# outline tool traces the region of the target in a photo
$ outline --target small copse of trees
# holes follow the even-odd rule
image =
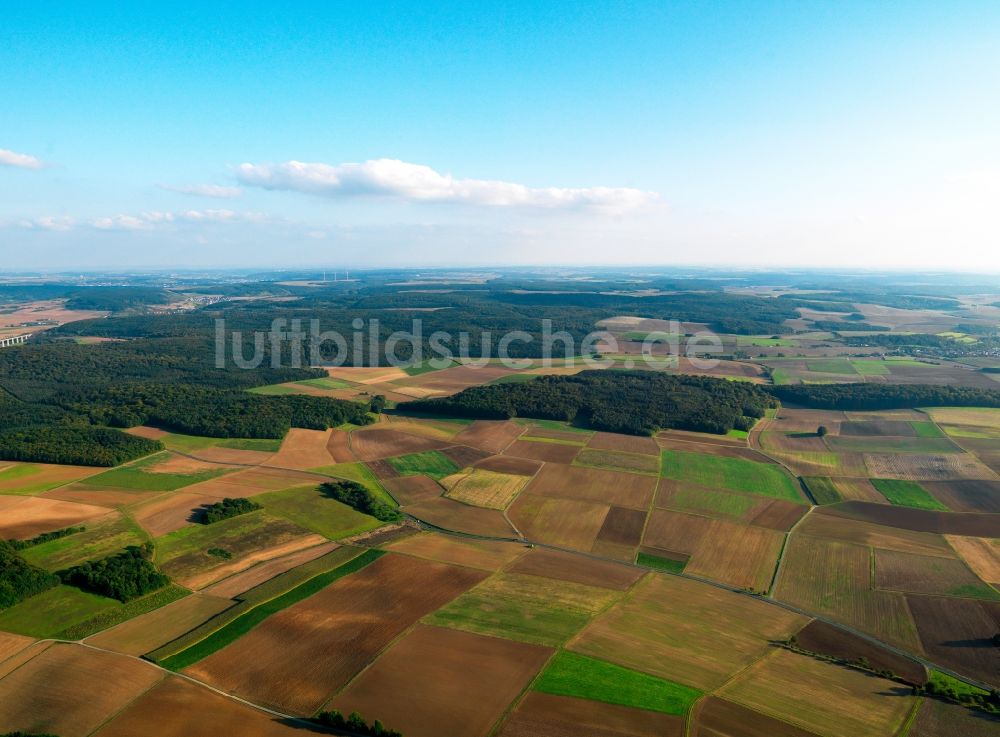
[[[368,489],[357,482],[346,480],[338,480],[321,484],[320,489],[326,495],[363,513],[385,522],[392,522],[400,519],[400,514],[396,509],[380,499]]]
[[[249,499],[243,498],[231,498],[227,497],[220,501],[210,504],[203,505],[197,514],[198,521],[204,524],[210,524],[261,509],[261,505]]]
[[[169,583],[169,578],[155,568],[150,559],[154,549],[149,542],[141,546],[128,546],[123,552],[95,561],[91,561],[59,572],[58,575],[64,583],[121,601],[126,602],[163,587]]]
[[[314,719],[318,724],[338,730],[348,731],[360,735],[367,735],[373,737],[403,737],[400,732],[384,727],[380,721],[376,719],[370,726],[358,712],[354,712],[345,718],[338,710],[320,712]]]
[[[57,585],[59,581],[58,577],[26,562],[8,542],[0,540],[0,609],[5,609]]]

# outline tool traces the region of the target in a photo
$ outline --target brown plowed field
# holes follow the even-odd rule
[[[602,526],[609,509],[609,505],[576,500],[542,497],[523,492],[514,502],[508,512],[511,519],[524,536],[528,539],[583,551],[590,551]]]
[[[82,466],[68,466],[48,464],[18,464],[10,461],[11,466],[32,466],[35,470],[31,474],[15,478],[5,479],[0,478],[0,492],[15,492],[24,488],[39,485],[55,486],[61,484],[67,484],[99,473],[106,469]]]
[[[503,726],[497,737],[607,737],[684,737],[685,718],[650,711],[631,708],[596,701],[536,692],[529,692]]]
[[[843,477],[831,479],[835,487],[844,499],[850,501],[864,501],[876,503],[888,503],[883,495],[875,489],[870,480],[865,478],[849,478]]]
[[[917,532],[921,532],[989,537],[1000,537],[1000,514],[983,514],[952,512],[942,512],[862,502],[846,502],[834,505],[829,505],[816,512],[822,516],[847,518]]]
[[[332,430],[321,431],[297,428],[291,428],[286,436],[278,453],[270,459],[269,465],[285,468],[307,469],[330,465],[335,461],[328,449],[331,437]]]
[[[396,478],[400,476],[399,472],[386,460],[376,460],[366,461],[365,464],[376,476],[380,480],[384,482],[390,479]]]
[[[506,473],[515,475],[534,476],[543,464],[539,462],[528,459],[517,458],[512,456],[491,456],[475,464],[476,467],[500,473]]]
[[[3,632],[0,632],[0,663],[22,651],[35,641],[33,638],[25,636]]]
[[[783,500],[771,500],[760,507],[744,520],[750,524],[774,530],[786,532],[792,528],[809,510],[808,506]]]
[[[952,510],[959,512],[967,512],[1000,513],[1000,482],[983,480],[965,480],[963,481],[929,481],[922,484],[924,488],[940,501]]]
[[[232,598],[274,577],[305,563],[320,557],[340,547],[337,543],[325,542],[258,563],[241,572],[231,575],[204,589],[202,593],[224,598]]]
[[[590,468],[545,465],[529,484],[527,492],[535,495],[596,502],[642,510],[648,509],[658,481],[656,477]]]
[[[504,451],[504,455],[560,464],[569,464],[573,461],[582,446],[568,445],[551,442],[516,440]]]
[[[149,491],[115,488],[97,488],[83,484],[72,484],[39,494],[40,497],[65,501],[115,508],[138,503],[164,493],[159,491]]]
[[[907,599],[925,652],[931,660],[951,669],[995,686],[1000,686],[1000,649],[992,645],[991,639],[1000,629],[1000,603],[948,597],[909,595]]]
[[[395,382],[399,387],[416,387],[427,393],[451,395],[472,386],[478,386],[516,372],[506,367],[489,365],[480,367],[463,365],[425,373],[417,376],[399,380]]]
[[[634,547],[640,544],[647,513],[643,510],[630,509],[612,506],[609,510],[597,538],[599,541]]]
[[[841,423],[839,435],[844,436],[871,437],[896,436],[905,437],[915,437],[916,433],[912,425],[906,421],[894,420],[877,420],[873,421],[855,421]]]
[[[542,548],[533,548],[505,568],[506,572],[532,575],[622,591],[626,590],[645,573],[641,570],[633,567],[594,559],[565,552]]]
[[[138,505],[130,511],[137,523],[150,533],[153,537],[158,537],[196,523],[195,512],[203,505],[221,500],[223,496],[213,495],[194,494],[183,492],[166,493]]]
[[[419,625],[377,660],[332,701],[331,705],[346,714],[353,712],[375,715],[386,725],[410,737],[484,737],[506,709],[544,665],[552,653],[551,649],[457,630]]]
[[[440,485],[432,478],[420,475],[400,477],[383,479],[383,485],[398,502],[402,506],[418,503],[425,500],[442,496],[443,490]]]
[[[591,436],[589,434],[577,432],[570,430],[560,430],[534,425],[528,427],[522,436],[524,439],[543,438],[558,440],[579,445],[585,445],[588,440]]]
[[[955,595],[963,586],[981,590],[985,589],[982,582],[961,560],[927,556],[896,551],[875,549],[875,582],[877,588],[902,592],[947,595]]]
[[[64,737],[84,737],[98,727],[102,722],[162,679],[162,672],[149,664],[124,656],[92,650],[79,645],[55,644],[0,680],[0,729],[7,731],[20,730],[33,733],[52,733]]]
[[[935,699],[924,699],[907,737],[954,737],[958,734],[962,737],[996,737],[1000,732],[1000,715],[993,716],[955,704],[948,703]]]
[[[350,446],[351,435],[346,431],[334,429],[330,433],[329,439],[327,445],[327,450],[335,463],[353,462],[357,460]]]
[[[660,447],[652,437],[645,437],[602,432],[596,432],[588,443],[587,448],[659,455]]]
[[[87,639],[87,643],[100,648],[135,656],[139,656],[152,651],[188,632],[217,614],[235,605],[231,599],[199,594],[193,594],[153,611],[130,620]]]
[[[194,451],[198,458],[215,463],[242,465],[258,465],[266,463],[275,455],[271,452],[219,447],[209,447]]]
[[[923,685],[927,680],[927,672],[923,665],[914,660],[892,652],[877,644],[821,621],[815,619],[796,635],[797,645],[805,650],[853,662],[865,658],[876,670],[889,670],[914,685]]]
[[[108,724],[95,733],[95,737],[217,737],[236,735],[240,737],[303,737],[302,726],[285,724],[281,720],[175,676],[170,676],[128,706]]]
[[[319,593],[268,618],[246,635],[188,669],[191,675],[262,704],[303,714],[311,714],[373,659],[379,651],[421,617],[432,612],[487,577],[485,572],[426,561],[408,556],[388,554],[358,572],[339,580]]]
[[[443,449],[441,452],[453,462],[459,468],[465,468],[489,457],[490,453],[467,446],[461,445],[457,445]]]
[[[184,493],[199,494],[220,498],[225,496],[234,497],[248,497],[268,491],[278,490],[311,483],[318,484],[328,480],[328,477],[297,470],[287,470],[275,467],[262,466],[234,473],[218,478],[185,487]]]
[[[945,557],[953,557],[953,553],[942,536],[938,534],[901,529],[826,513],[826,508],[817,508],[796,528],[796,533],[868,546]],[[898,511],[904,508],[885,505],[889,510]]]
[[[757,591],[767,591],[785,536],[777,531],[710,518],[656,509],[651,513],[643,540],[644,545],[689,554],[690,559],[684,571],[742,588],[751,588]]]
[[[491,571],[497,571],[525,552],[525,547],[514,543],[478,540],[451,536],[438,533],[422,533],[388,544],[388,549],[397,553],[405,554],[449,564],[465,566]]]
[[[372,429],[356,430],[351,433],[351,446],[354,453],[359,459],[367,461],[388,458],[411,453],[432,450],[439,450],[454,444],[447,441],[415,435],[395,430],[376,427]]]
[[[695,707],[691,737],[815,737],[815,733],[810,732],[780,720],[765,715],[738,704],[713,696],[708,696]]]
[[[995,584],[1000,584],[1000,541],[994,539],[947,535],[946,539],[975,573],[985,581]]]
[[[496,421],[480,420],[474,422],[467,428],[454,437],[454,442],[466,445],[492,453],[500,453],[524,431],[524,427],[515,423],[507,421]]]
[[[765,463],[773,463],[773,460],[756,451],[741,445],[735,445],[693,442],[670,436],[666,437],[659,435],[656,440],[661,449],[700,453],[724,457],[739,458]]]
[[[515,538],[515,534],[501,511],[475,507],[443,497],[439,497],[403,507],[403,511],[431,524],[444,529],[481,535],[509,538]]]
[[[111,512],[105,507],[31,496],[0,496],[0,539],[21,539],[30,538],[42,533],[76,525],[82,522],[117,513]]]

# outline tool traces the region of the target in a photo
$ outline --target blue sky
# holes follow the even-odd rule
[[[36,2],[5,8],[0,40],[0,269],[171,266],[484,265],[510,263],[928,266],[1000,271],[1000,94],[1000,4],[993,2],[661,2],[353,3],[125,4]]]

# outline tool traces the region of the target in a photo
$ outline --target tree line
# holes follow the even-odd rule
[[[261,509],[261,505],[247,498],[231,498],[227,497],[218,502],[202,505],[197,515],[198,521],[204,524],[212,524],[227,519],[252,512]]]
[[[982,407],[1000,407],[1000,390],[920,384],[898,384],[849,383],[845,384],[786,385],[768,386],[768,391],[785,403],[811,408],[841,410],[875,410],[943,406]]]
[[[5,609],[55,586],[59,584],[60,577],[26,562],[9,542],[0,539],[0,610]]]

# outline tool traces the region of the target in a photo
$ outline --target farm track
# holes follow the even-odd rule
[[[666,575],[675,575],[754,599],[822,622],[881,647],[898,656],[909,658],[927,667],[988,691],[995,687],[941,666],[918,654],[901,649],[843,623],[778,600],[753,594],[745,590],[691,574],[683,573],[671,573]],[[646,571],[655,570],[636,563],[629,563],[592,553],[563,547],[522,537],[506,537],[482,535],[444,528],[425,521],[408,513],[403,515],[424,529],[462,538],[499,542],[513,542],[576,555],[597,561],[628,565]],[[263,467],[302,472],[300,469],[290,469],[260,464],[236,464],[252,468]],[[784,556],[784,547],[776,568],[774,582],[778,581],[779,569]],[[234,697],[230,697],[269,713],[268,709]],[[759,433],[770,419],[766,418],[754,429]],[[752,430],[747,442],[752,442],[756,434]],[[199,460],[204,460],[195,455],[180,453]],[[308,472],[320,477],[327,477],[327,474]],[[787,466],[779,464],[791,473]],[[196,679],[188,679],[199,684]],[[799,477],[792,472],[794,479]]]

